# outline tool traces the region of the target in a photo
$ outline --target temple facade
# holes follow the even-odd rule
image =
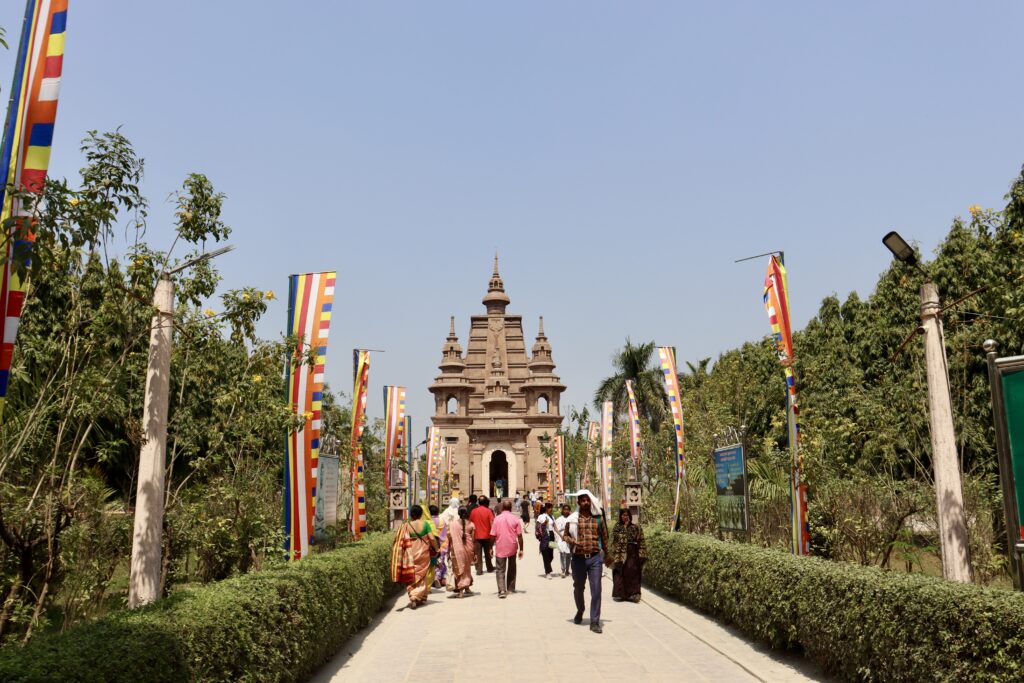
[[[451,452],[453,477],[451,488],[463,496],[473,493],[495,496],[499,486],[506,497],[520,491],[546,488],[548,473],[542,448],[561,426],[560,397],[565,387],[554,373],[551,345],[546,338],[541,316],[535,343],[527,354],[521,315],[506,313],[510,300],[504,288],[495,256],[494,269],[483,302],[485,314],[471,316],[469,335],[464,354],[455,330],[455,318],[451,318],[449,335],[443,347],[440,374],[429,388],[435,399],[434,426],[441,430],[442,442]]]

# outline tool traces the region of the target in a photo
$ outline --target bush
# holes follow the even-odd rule
[[[946,581],[917,574],[902,574],[813,558],[798,558],[783,552],[685,534],[655,533],[648,540],[650,559],[644,570],[645,582],[695,608],[730,623],[748,635],[776,647],[799,650],[830,674],[857,681],[1003,681],[1024,679],[1024,595]]]
[[[279,681],[302,680],[333,655],[349,637],[368,623],[395,589],[389,576],[391,534],[371,534],[364,540],[287,565],[180,592],[148,608],[115,614],[61,634],[40,636],[23,648],[9,647],[0,651],[0,681],[46,681]]]

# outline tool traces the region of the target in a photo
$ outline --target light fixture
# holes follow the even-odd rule
[[[917,257],[912,247],[895,231],[891,231],[883,237],[882,243],[887,247],[897,260],[909,266],[917,266]]]

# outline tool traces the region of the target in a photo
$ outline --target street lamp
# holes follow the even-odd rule
[[[160,274],[153,296],[154,315],[151,322],[151,333],[142,422],[143,443],[140,452],[132,550],[130,566],[129,608],[136,608],[159,600],[162,557],[162,531],[164,511],[166,448],[174,303],[174,290],[172,276],[192,266],[231,251],[234,247],[229,245],[196,257]]]
[[[918,263],[916,253],[898,233],[891,231],[883,239],[883,243],[899,261],[922,272],[926,279],[920,290],[920,330],[924,337],[933,469],[937,501],[938,523],[944,577],[948,580],[967,582],[971,580],[969,545],[953,419],[939,295],[937,287]]]

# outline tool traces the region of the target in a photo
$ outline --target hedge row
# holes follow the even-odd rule
[[[1024,596],[1017,593],[955,583],[915,574],[910,575],[811,558],[798,558],[786,553],[694,535],[659,533],[649,538],[650,559],[644,570],[644,583],[733,625],[751,637],[776,647],[799,650],[830,674],[857,681],[1024,681]]]
[[[148,608],[117,613],[63,633],[38,637],[24,648],[10,647],[0,650],[0,681],[59,681],[149,682],[172,681],[280,681],[303,680],[335,653],[349,637],[368,623],[395,589],[389,577],[390,534],[370,534],[365,540],[295,563],[180,592]]]

